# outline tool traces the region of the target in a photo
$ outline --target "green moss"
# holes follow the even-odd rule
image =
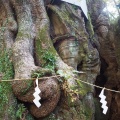
[[[80,100],[79,106],[76,106],[75,108],[77,113],[79,117],[79,119],[77,120],[92,120],[92,116],[93,114],[91,110],[91,108],[90,108],[82,102]]]
[[[88,32],[91,39],[94,35],[94,32],[92,23],[90,15],[88,13],[88,20],[86,26]]]
[[[29,34],[25,32],[23,31],[25,30],[19,30],[18,34],[17,32],[17,37],[26,38],[31,38],[32,37],[31,34]]]
[[[46,62],[42,65],[45,69],[46,68],[53,70],[54,70],[55,66],[55,62],[56,62],[55,56],[51,53],[47,51],[43,54],[42,58],[43,56],[43,60]]]
[[[27,120],[34,120],[33,116],[31,114],[27,114],[26,119]]]
[[[7,52],[4,51],[0,56],[0,71],[2,75],[2,79],[5,80],[13,78],[14,72],[13,71],[13,67],[10,61],[9,62],[9,57]],[[9,102],[8,101],[8,99],[6,95],[7,94],[8,94],[10,90],[11,92],[11,87],[9,83],[7,82],[4,82],[0,83],[0,101],[2,101],[0,103],[2,102],[3,103]],[[0,104],[0,107],[0,109],[2,109],[1,105],[2,106],[5,104]]]
[[[36,50],[36,56],[38,60],[39,60],[41,65],[42,65],[42,67],[46,68],[50,68],[51,69],[52,68],[53,70],[55,63],[55,61],[56,57],[55,59],[56,54],[55,47],[54,49],[52,41],[48,38],[47,34],[47,30],[46,25],[44,28],[39,31],[39,35],[36,41],[35,42],[36,46],[35,44]]]
[[[15,116],[15,108],[14,108],[16,104],[16,101],[14,97],[12,92],[11,92],[12,90],[10,82],[1,82],[0,85],[0,116],[4,115],[4,112],[6,112],[12,117],[10,118],[14,120]],[[4,50],[4,51],[1,52],[0,57],[0,72],[2,76],[1,80],[2,79],[4,80],[11,79],[12,79],[14,74],[12,62],[11,64],[10,60],[11,56],[10,52],[8,52]],[[14,105],[12,107],[8,104],[10,104],[9,101],[9,96],[10,98],[13,97]]]
[[[17,35],[17,37],[25,37],[23,38],[27,37],[28,39],[29,35],[30,34],[24,34],[24,33],[19,31]]]
[[[12,103],[8,108],[8,115],[9,115],[11,120],[16,120],[16,113],[17,105],[17,101],[15,97],[12,99],[15,99],[11,101],[14,101]],[[5,111],[4,110],[4,112],[5,112]]]
[[[2,83],[4,82],[0,83],[0,114],[2,114],[2,113],[5,109],[7,102],[8,104],[8,99],[9,91],[11,91],[10,86],[10,84],[6,83]]]
[[[90,108],[87,106],[83,107],[85,108],[84,115],[86,116],[86,120],[91,120],[92,118],[93,113],[92,112],[91,108]]]
[[[25,111],[26,111],[26,107],[22,104],[19,104],[18,107],[16,114],[16,115],[18,119],[22,119],[22,116]]]
[[[16,113],[17,120],[23,120],[21,119],[30,120],[34,120],[34,119],[30,113],[29,113],[27,109],[24,105],[25,104],[19,103],[18,106]]]
[[[47,117],[42,120],[59,120],[55,118],[55,114],[52,113]]]

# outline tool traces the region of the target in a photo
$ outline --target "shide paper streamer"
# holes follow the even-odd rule
[[[107,101],[105,101],[106,97],[104,94],[104,90],[110,91],[111,92],[120,93],[120,91],[118,91],[111,89],[99,86],[98,86],[94,84],[92,84],[88,82],[83,81],[79,79],[76,79],[83,83],[89,85],[93,86],[94,87],[102,89],[102,90],[99,96],[101,98],[100,102],[102,103],[103,113],[104,114],[106,114],[108,109],[107,105],[106,107]],[[42,92],[41,91],[38,86],[38,77],[36,80],[36,86],[35,91],[33,95],[35,98],[33,101],[35,105],[39,108],[41,105],[39,101],[40,101],[41,97],[38,95]],[[23,78],[21,79],[16,79],[4,80],[0,80],[0,82],[7,82],[18,81],[19,80],[20,81],[32,79],[33,80],[36,78],[31,78],[27,79]],[[41,77],[40,79],[39,77],[39,80],[44,78],[45,79],[50,77]],[[79,73],[83,73],[85,72],[73,71]],[[57,75],[54,76],[50,76],[53,77],[57,77],[55,76]],[[60,76],[59,77],[62,75],[58,75],[56,76]]]
[[[41,103],[39,102],[41,98],[39,95],[41,92],[41,91],[38,86],[38,77],[36,80],[36,86],[35,91],[33,95],[35,98],[33,101],[35,105],[39,108],[41,105]]]
[[[103,113],[104,114],[106,114],[108,109],[107,105],[106,107],[107,101],[105,101],[106,97],[104,94],[104,89],[106,88],[103,88],[99,96],[101,98],[100,102],[102,103]]]

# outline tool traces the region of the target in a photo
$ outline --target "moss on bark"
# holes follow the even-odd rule
[[[12,88],[10,82],[4,82],[4,81],[0,83],[0,118],[1,120],[3,119],[7,120],[11,119],[12,120],[16,120],[16,111],[17,103],[16,99],[13,94],[12,92]],[[1,79],[6,80],[13,79],[14,72],[13,70],[13,66],[11,62],[10,61],[11,53],[4,50],[4,51],[1,52],[0,57],[0,74],[2,75]]]

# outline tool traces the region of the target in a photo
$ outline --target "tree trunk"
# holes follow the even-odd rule
[[[12,92],[6,93],[8,98],[8,104],[13,106],[14,110],[18,108],[18,112],[14,112],[14,118],[9,117],[9,115],[5,110],[10,108],[5,103],[4,108],[4,113],[0,119],[11,120],[18,119],[23,120],[40,120],[44,119],[69,120],[94,120],[95,113],[94,96],[95,92],[94,87],[81,83],[80,80],[94,84],[96,80],[97,75],[100,73],[100,61],[99,54],[102,59],[109,65],[106,70],[103,76],[105,76],[109,79],[105,85],[107,88],[112,75],[111,73],[116,70],[117,60],[109,53],[108,46],[109,38],[107,38],[108,32],[108,22],[105,18],[100,24],[102,16],[107,17],[101,12],[104,7],[102,0],[98,0],[93,4],[94,0],[88,0],[89,11],[90,13],[89,22],[85,17],[81,9],[80,8],[62,1],[42,0],[0,0],[0,27],[2,31],[0,33],[3,41],[1,45],[3,46],[5,54],[7,52],[5,59],[9,56],[10,63],[13,64],[13,75],[5,79],[11,79],[14,75],[14,79],[23,79],[25,80],[14,81],[8,86],[12,88]],[[41,107],[37,108],[33,102],[34,98],[33,96],[35,84],[31,77],[37,78],[37,75],[43,79],[39,81],[39,87],[41,91],[40,95],[41,97]],[[27,109],[23,110],[19,114],[20,109],[15,102],[13,105],[13,101],[17,101],[25,105]],[[97,11],[90,8],[93,6],[98,4],[99,2],[101,6],[97,8]],[[111,93],[107,93],[107,96],[110,96],[109,105],[110,106],[112,97]],[[92,37],[96,34],[98,38]],[[5,73],[1,70],[1,75]],[[28,117],[30,113],[33,116]],[[103,50],[104,46],[107,49]],[[48,78],[42,78],[47,76]],[[12,71],[10,70],[6,68],[7,70]],[[60,75],[61,77],[56,76]],[[15,94],[16,100],[14,97]],[[16,115],[19,113],[17,117]]]

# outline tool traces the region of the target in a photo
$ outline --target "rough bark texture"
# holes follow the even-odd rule
[[[0,18],[0,79],[12,79],[13,77],[13,68],[10,60],[8,59],[11,59],[11,53],[7,51],[5,53],[5,47],[7,46],[8,50],[11,46],[11,42],[13,42],[10,40],[13,40],[8,38],[11,37],[12,37],[12,32],[10,31],[10,27],[8,23],[11,18],[10,19],[10,15],[8,18],[9,20],[5,19],[7,18],[7,13],[5,9],[6,6],[1,5],[1,0],[0,3],[0,9],[1,13]],[[2,82],[0,84],[0,119],[3,120],[15,120],[17,119],[15,114],[16,112],[17,106],[17,102],[14,95],[12,91],[11,84],[12,83],[8,83]]]
[[[119,44],[119,30],[118,28],[114,34],[112,27],[109,25],[108,16],[104,13],[102,11],[105,5],[102,0],[87,0],[89,11],[89,22],[84,16],[81,9],[65,2],[48,0],[0,0],[0,34],[2,37],[0,43],[6,50],[4,51],[11,51],[12,56],[8,57],[13,64],[14,68],[14,79],[28,79],[30,80],[16,81],[12,81],[12,89],[14,94],[17,98],[21,102],[25,104],[27,108],[34,117],[29,118],[25,117],[29,114],[22,112],[22,118],[18,119],[34,120],[50,119],[63,120],[100,120],[102,119],[119,120],[120,108],[119,102],[120,96],[114,93],[106,91],[106,94],[108,103],[109,111],[106,116],[103,116],[98,101],[98,95],[100,90],[96,89],[96,95],[93,87],[84,84],[79,81],[79,79],[90,83],[104,86],[111,89],[119,90],[119,71],[120,65]],[[42,92],[40,93],[42,106],[38,108],[33,104],[34,82],[29,78],[33,77],[37,77],[36,74],[39,74],[40,77],[49,76],[49,78],[47,79],[43,79],[39,81],[39,87]],[[11,120],[17,119],[14,112],[14,118],[10,117],[7,113],[0,118],[0,119]],[[12,102],[16,100],[11,92],[10,96],[8,96],[9,104],[13,104],[17,108],[14,103]],[[51,75],[55,75],[58,74],[62,76],[62,78],[54,78],[50,77]],[[4,105],[5,109],[9,109],[9,106]],[[3,76],[3,71],[1,71],[0,75]],[[75,71],[81,72],[76,74]],[[116,39],[114,36],[117,34]],[[3,28],[5,28],[3,32]]]
[[[109,16],[108,18],[107,14],[103,13],[102,10],[104,8],[105,4],[100,0],[95,0],[97,1],[91,0],[89,0],[88,3],[90,13],[96,36],[99,43],[95,42],[94,42],[96,45],[100,54],[101,62],[101,73],[98,77],[97,80],[97,84],[103,83],[101,85],[111,89],[118,90],[119,90],[119,73],[120,75],[119,68],[119,60],[120,56],[118,50],[119,52],[119,48],[120,48],[118,39],[119,35],[119,23],[117,23],[118,28],[117,26],[114,30],[112,26],[112,25],[109,24]],[[99,120],[100,120],[104,118],[106,120],[110,119],[111,120],[118,120],[120,119],[119,102],[120,95],[117,93],[110,92],[106,91],[106,93],[109,110],[106,117],[102,115],[102,116],[95,118]],[[93,8],[89,7],[92,5]],[[98,112],[97,116],[99,114]]]

